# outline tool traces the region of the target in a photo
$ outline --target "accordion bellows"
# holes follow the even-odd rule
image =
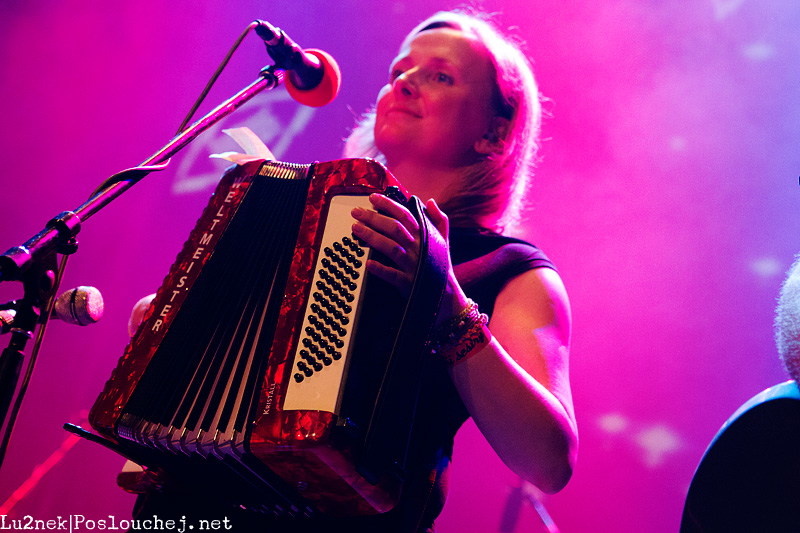
[[[365,271],[366,258],[375,255],[352,235],[350,211],[356,205],[369,207],[368,195],[398,185],[383,167],[372,160],[342,160],[308,165],[255,161],[233,168],[224,175],[90,413],[89,422],[109,447],[153,469],[163,469],[188,484],[216,486],[235,504],[270,513],[351,515],[372,514],[390,509],[399,497],[410,424],[404,423],[396,434],[385,421],[375,421],[399,408],[403,419],[416,400],[406,398],[396,407],[383,398],[407,301],[406,297]],[[411,378],[408,395],[417,394]]]

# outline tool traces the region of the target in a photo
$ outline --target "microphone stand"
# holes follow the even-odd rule
[[[500,526],[498,530],[501,533],[513,533],[516,529],[522,507],[526,501],[531,504],[542,522],[548,533],[559,533],[559,529],[549,514],[542,501],[542,493],[533,485],[520,478],[517,486],[512,489],[502,512]]]
[[[83,221],[87,220],[150,173],[165,169],[174,155],[207,129],[264,90],[273,89],[282,83],[285,75],[283,70],[271,65],[261,70],[259,78],[219,105],[202,118],[178,133],[172,140],[137,167],[124,170],[105,180],[86,202],[73,211],[65,211],[48,222],[43,230],[20,246],[13,247],[0,256],[0,282],[22,281],[25,296],[20,300],[9,345],[0,356],[0,428],[2,428],[18,383],[25,345],[32,336],[37,323],[41,326],[34,348],[34,354],[38,351],[56,292],[66,264],[66,258],[77,250],[77,236]],[[6,436],[0,449],[0,468],[26,384],[24,382],[6,428]],[[56,275],[56,253],[63,254],[62,266]],[[30,376],[35,359],[31,359],[26,379]]]

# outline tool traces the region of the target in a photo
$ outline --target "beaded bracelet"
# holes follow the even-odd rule
[[[444,358],[451,366],[469,355],[477,352],[491,341],[492,336],[487,326],[489,316],[480,312],[477,304],[469,299],[467,307],[449,321],[434,332],[429,343],[432,353]]]

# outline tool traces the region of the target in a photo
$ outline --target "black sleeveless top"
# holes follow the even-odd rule
[[[463,423],[469,418],[469,414],[449,376],[446,363],[439,359],[432,359],[424,373],[408,460],[408,476],[399,505],[386,515],[399,515],[394,520],[397,525],[396,529],[391,519],[387,520],[387,531],[408,532],[432,532],[434,519],[441,513],[447,494],[448,468],[452,458],[454,436]],[[556,268],[540,249],[522,240],[500,235],[485,229],[453,228],[450,235],[450,250],[456,276],[464,292],[479,305],[480,310],[491,317],[497,296],[508,281],[525,272],[538,268]]]
[[[454,436],[463,423],[469,418],[469,414],[448,374],[446,363],[439,358],[430,358],[423,375],[415,422],[411,437],[406,467],[407,474],[399,504],[387,513],[375,516],[341,519],[321,517],[305,521],[268,519],[238,510],[223,508],[204,498],[182,494],[150,494],[139,497],[133,516],[141,518],[184,516],[197,519],[228,518],[236,531],[290,532],[295,533],[329,531],[405,533],[434,531],[434,521],[443,508],[448,489],[448,468],[452,457]],[[524,241],[500,235],[485,229],[451,228],[450,250],[456,276],[465,293],[479,305],[480,309],[491,317],[498,294],[509,280],[525,272],[538,268],[555,268],[552,262],[536,247]]]

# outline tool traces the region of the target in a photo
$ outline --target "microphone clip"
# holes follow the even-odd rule
[[[323,51],[315,49],[304,49],[291,40],[285,32],[265,21],[256,20],[254,24],[256,33],[265,43],[269,56],[274,62],[274,68],[285,72],[285,86],[292,97],[302,104],[314,107],[321,107],[333,101],[338,93],[341,83],[341,73],[338,65],[331,55]],[[268,67],[271,73],[276,73]]]
[[[300,90],[309,90],[319,86],[324,76],[322,63],[316,56],[305,51],[293,41],[281,30],[265,21],[257,21],[258,23],[255,29],[260,38],[264,40],[268,54],[274,62],[276,67],[286,71],[295,87]]]

